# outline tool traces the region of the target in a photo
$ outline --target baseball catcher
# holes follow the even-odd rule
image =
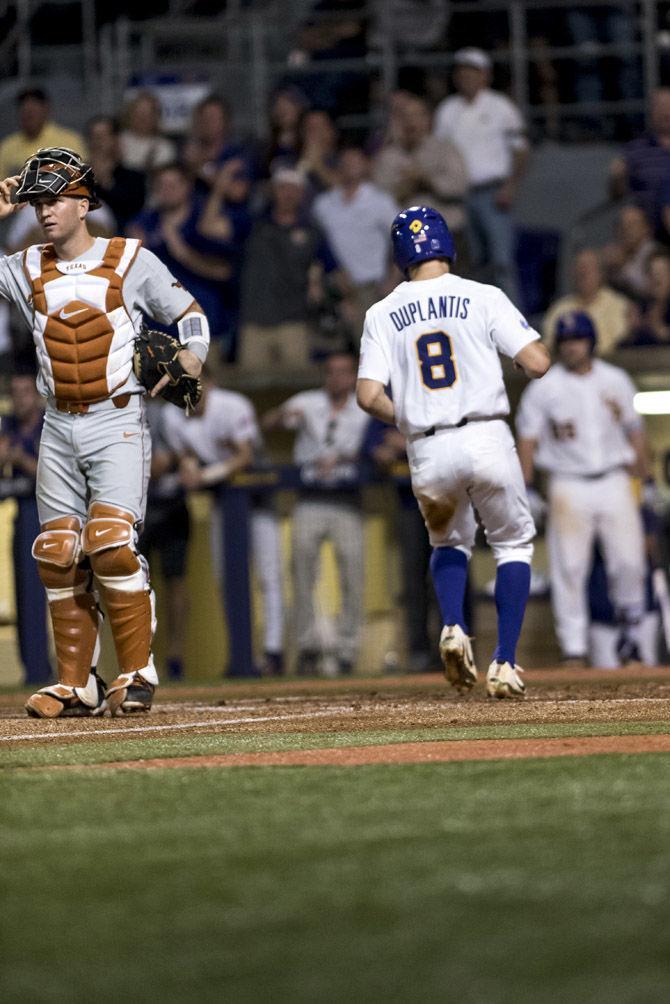
[[[58,682],[31,695],[25,707],[30,716],[51,718],[149,711],[158,680],[151,651],[154,627],[154,602],[146,561],[137,551],[137,530],[144,518],[151,446],[143,401],[144,393],[178,392],[184,407],[197,398],[198,379],[209,345],[208,321],[197,303],[156,257],[131,238],[93,238],[87,227],[87,214],[98,206],[92,169],[74,150],[52,148],[39,150],[26,163],[20,175],[0,181],[0,220],[28,204],[32,206],[46,242],[0,260],[0,294],[14,303],[33,335],[38,361],[38,388],[47,401],[38,465],[36,493],[41,529],[32,549],[46,590],[56,646]],[[118,665],[118,676],[107,688],[96,674],[101,599],[105,607],[114,641]],[[176,323],[180,340],[159,356],[157,335],[141,335],[143,313],[166,325]],[[149,345],[157,362],[154,371],[142,363],[138,344]]]

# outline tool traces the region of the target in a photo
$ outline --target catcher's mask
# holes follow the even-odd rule
[[[42,148],[27,160],[23,167],[15,197],[18,203],[31,202],[40,197],[56,197],[62,195],[88,199],[90,210],[98,208],[100,204],[95,193],[95,181],[92,167],[84,162],[75,151],[65,148]]]

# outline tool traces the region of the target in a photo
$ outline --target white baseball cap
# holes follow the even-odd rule
[[[458,50],[454,56],[454,64],[457,66],[467,66],[486,71],[490,71],[492,67],[492,63],[490,57],[485,51],[475,47],[469,47]]]

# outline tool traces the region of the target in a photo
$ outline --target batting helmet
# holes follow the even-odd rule
[[[426,206],[413,206],[398,214],[392,224],[391,234],[394,261],[400,270],[407,276],[409,267],[425,261],[443,258],[452,263],[456,261],[456,252],[453,238],[442,215],[433,208]]]
[[[95,181],[92,167],[84,162],[75,151],[65,148],[42,148],[26,161],[21,173],[19,185],[16,191],[16,201],[20,203],[30,202],[40,197],[55,197],[62,195],[89,199],[90,209],[98,208],[100,204],[95,193]]]
[[[564,341],[571,339],[588,339],[591,344],[591,353],[595,350],[597,338],[596,329],[590,316],[584,312],[578,311],[570,311],[560,316],[557,321],[555,332],[555,341],[557,345]]]

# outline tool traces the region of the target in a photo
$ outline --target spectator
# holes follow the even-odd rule
[[[193,110],[190,128],[183,152],[184,162],[198,182],[198,186],[201,191],[207,191],[213,182],[218,170],[227,160],[243,158],[247,165],[247,170],[252,171],[248,155],[240,143],[233,138],[232,129],[232,116],[229,104],[223,97],[212,94],[201,101]]]
[[[3,417],[0,426],[0,485],[6,476],[17,480],[14,485],[2,486],[15,493],[17,506],[13,536],[13,556],[18,645],[26,683],[44,685],[51,679],[52,671],[49,663],[46,602],[46,595],[38,574],[37,566],[31,555],[32,543],[40,532],[40,527],[35,496],[35,479],[40,439],[44,417],[43,404],[32,374],[15,373],[11,378],[10,389],[12,411]]]
[[[618,214],[615,240],[603,248],[603,255],[608,283],[613,289],[638,302],[646,297],[648,277],[647,270],[650,257],[659,249],[659,245],[654,241],[651,226],[643,210],[638,206],[630,204],[623,207]]]
[[[213,241],[220,256],[230,268],[229,277],[222,283],[220,291],[223,307],[223,322],[221,341],[228,346],[227,358],[234,357],[238,341],[241,273],[246,243],[251,230],[252,219],[249,207],[251,180],[245,161],[239,157],[227,161],[218,169],[198,223],[198,231],[203,237]]]
[[[392,193],[397,203],[403,206],[428,204],[438,210],[446,220],[455,242],[459,266],[459,274],[468,276],[468,256],[465,231],[466,221],[464,202],[468,187],[468,176],[464,161],[458,149],[447,139],[441,139],[432,134],[432,115],[426,100],[407,94],[396,110],[395,139],[390,139],[375,159],[373,177],[377,184]]]
[[[123,232],[129,221],[141,211],[144,205],[146,190],[145,177],[141,172],[122,166],[119,137],[120,133],[118,124],[112,116],[99,115],[89,120],[86,131],[90,154],[89,161],[93,168],[98,196],[111,210],[115,218],[115,224],[112,228],[113,232]]]
[[[148,174],[157,169],[172,163],[176,157],[176,148],[173,142],[162,135],[160,130],[161,116],[161,107],[158,98],[151,91],[141,91],[130,102],[123,115],[125,126],[119,137],[122,164],[126,168]]]
[[[300,147],[296,167],[305,176],[307,183],[307,194],[310,201],[317,195],[332,188],[337,182],[336,164],[337,156],[338,132],[329,114],[322,110],[314,109],[306,112],[302,122]]]
[[[643,615],[645,559],[642,523],[630,482],[629,470],[645,480],[649,477],[648,452],[644,426],[632,403],[636,389],[624,370],[592,357],[596,336],[594,325],[586,313],[577,311],[564,314],[557,324],[557,360],[542,382],[525,389],[517,412],[518,452],[526,484],[532,486],[536,467],[547,471],[550,477],[547,540],[550,563],[551,591],[557,636],[565,661],[584,665],[588,651],[588,617],[587,585],[595,539],[601,542],[619,628],[619,655],[622,663],[639,661],[640,623]]]
[[[619,342],[618,348],[661,345],[670,345],[670,256],[667,251],[661,250],[652,254],[647,263],[647,297],[639,316],[633,323],[629,335]]]
[[[305,370],[310,364],[310,309],[323,297],[323,276],[335,277],[337,263],[322,234],[306,217],[303,210],[305,180],[299,172],[285,168],[274,173],[271,184],[271,202],[268,212],[254,223],[247,245],[242,277],[241,312],[242,319],[239,361],[243,369],[261,373]]]
[[[651,128],[649,132],[625,145],[620,156],[614,159],[610,166],[610,192],[613,198],[619,198],[630,194],[644,210],[658,238],[663,238],[663,227],[661,217],[662,191],[665,180],[670,176],[670,88],[662,87],[653,92],[651,100]]]
[[[370,166],[368,158],[360,148],[351,147],[343,150],[338,157],[338,183],[335,188],[318,196],[313,205],[313,216],[321,227],[339,263],[351,282],[353,289],[350,305],[350,317],[357,345],[360,341],[365,314],[368,308],[387,293],[397,283],[398,277],[390,260],[389,243],[390,226],[399,208],[390,195],[368,180]]]
[[[628,331],[631,306],[626,298],[613,290],[604,283],[602,264],[599,253],[593,249],[585,249],[576,254],[573,264],[573,276],[574,292],[560,298],[550,307],[545,316],[543,324],[543,337],[549,344],[553,343],[557,321],[560,316],[571,311],[582,311],[589,315],[595,326],[597,335],[597,347],[600,354],[606,355],[613,350]]]
[[[16,101],[19,129],[5,138],[0,144],[0,177],[4,178],[19,174],[26,160],[40,148],[51,147],[63,147],[74,149],[85,160],[88,153],[84,139],[80,134],[57,124],[50,119],[51,106],[49,98],[42,88],[32,88],[21,91],[17,96]]]
[[[490,89],[491,61],[488,55],[480,49],[466,47],[455,54],[454,84],[458,93],[445,99],[437,108],[435,116],[435,135],[454,143],[460,151],[468,170],[470,186],[467,202],[474,267],[498,286],[514,301],[518,302],[514,257],[514,228],[511,212],[528,158],[528,146],[523,122],[517,107],[504,95]]]
[[[341,599],[341,611],[334,648],[341,675],[352,673],[357,656],[363,613],[364,562],[363,553],[363,518],[361,510],[357,463],[368,420],[367,416],[358,406],[355,399],[356,361],[352,354],[339,352],[329,356],[324,365],[323,388],[299,393],[266,415],[263,424],[266,429],[281,427],[296,431],[294,462],[300,467],[304,486],[300,491],[293,518],[293,561],[294,607],[298,675],[309,675],[317,671],[320,653],[315,628],[313,593],[317,578],[322,542],[330,540],[334,548],[339,572]]]
[[[311,10],[299,28],[295,46],[289,55],[289,64],[292,77],[296,77],[303,65],[312,64],[308,79],[310,93],[315,103],[325,108],[347,114],[365,111],[368,99],[369,77],[365,70],[359,71],[328,66],[331,61],[360,59],[362,65],[368,54],[367,34],[368,17],[359,0],[317,0],[311,4]]]
[[[158,552],[167,610],[166,624],[166,673],[169,679],[177,680],[183,678],[186,632],[189,602],[186,574],[188,548],[190,533],[190,518],[183,487],[180,483],[177,468],[178,460],[168,446],[163,426],[170,406],[160,404],[157,399],[148,399],[147,405],[152,445],[151,470],[146,514],[138,544],[140,552],[150,560],[152,552]]]
[[[188,490],[199,490],[226,483],[235,473],[246,469],[261,457],[262,441],[252,403],[243,395],[216,387],[209,375],[204,375],[202,396],[192,416],[170,406],[166,409],[164,430],[167,443],[178,457],[181,484]],[[279,527],[272,496],[260,494],[252,499],[250,527],[252,557],[257,578],[263,595],[264,617],[264,656],[262,670],[267,675],[283,674],[283,632],[284,610],[282,590],[282,571]],[[220,518],[213,518],[211,525],[214,574],[221,580],[223,561]],[[229,632],[235,631],[235,624],[228,624]]]
[[[265,174],[270,175],[277,166],[296,163],[301,140],[302,120],[308,107],[308,100],[298,87],[284,86],[277,90],[273,95],[269,111],[270,136],[262,157]]]
[[[151,190],[153,209],[145,210],[130,223],[127,229],[128,235],[142,240],[144,245],[165,263],[177,280],[191,292],[207,316],[213,337],[220,338],[226,326],[221,284],[231,277],[231,267],[222,255],[223,247],[200,234],[198,226],[202,210],[202,202],[194,193],[193,184],[186,169],[177,164],[161,167],[153,174]]]

